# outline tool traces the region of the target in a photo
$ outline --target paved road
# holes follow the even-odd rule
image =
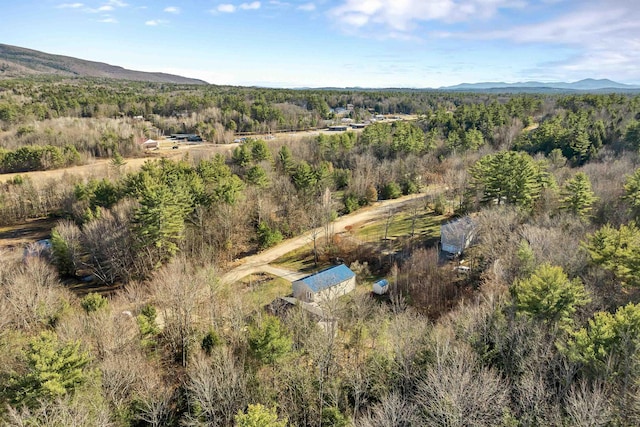
[[[231,270],[221,277],[221,282],[225,284],[232,284],[250,274],[261,272],[267,272],[292,281],[305,276],[303,274],[268,265],[273,261],[290,252],[309,244],[312,240],[313,233],[319,233],[316,238],[321,239],[324,235],[324,228],[318,228],[291,239],[287,240],[272,248],[258,254],[246,257],[241,260],[241,264]],[[427,192],[408,196],[392,200],[380,201],[369,207],[361,209],[351,214],[340,217],[332,223],[333,233],[340,233],[347,227],[358,223],[379,220],[385,217],[389,208],[399,209],[414,201],[436,192],[440,188],[430,188]]]

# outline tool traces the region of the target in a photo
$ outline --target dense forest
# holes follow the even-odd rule
[[[0,221],[4,227],[47,216],[58,220],[51,233],[51,251],[35,257],[22,248],[4,249],[0,261],[0,426],[422,426],[631,426],[640,424],[640,202],[640,96],[625,94],[479,94],[426,91],[375,91],[295,90],[141,83],[88,79],[33,78],[0,81],[0,172],[22,172],[0,184]],[[412,232],[391,252],[386,234],[393,218],[390,210],[384,238],[358,244],[329,236],[309,243],[307,254],[318,269],[339,258],[358,273],[358,291],[325,304],[334,326],[328,330],[300,307],[275,317],[256,296],[262,284],[226,283],[220,279],[238,261],[306,231],[329,226],[337,218],[406,195],[423,195],[404,209],[408,219],[431,215],[445,220],[468,215],[478,227],[475,242],[463,255],[469,274],[457,274],[439,252],[436,239]],[[189,152],[180,160],[158,158],[133,171],[126,168],[127,160],[143,154],[136,141],[150,136],[149,122],[163,133],[196,132],[215,144],[231,142],[238,133],[265,133],[316,128],[339,122],[338,109],[358,123],[379,114],[410,115],[416,120],[385,120],[369,124],[365,129],[304,138],[246,139],[227,155]],[[110,159],[109,175],[86,178],[70,174],[58,179],[36,180],[28,172],[75,166],[99,157]],[[388,278],[392,288],[388,298],[374,298],[368,290],[378,278]],[[78,292],[74,286],[88,277],[100,292]]]

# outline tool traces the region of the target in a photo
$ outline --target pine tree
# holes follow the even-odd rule
[[[251,403],[248,407],[247,412],[238,411],[234,418],[235,425],[239,427],[287,427],[287,420],[279,421],[275,408],[266,407],[260,404],[251,405]]]
[[[572,179],[568,180],[563,189],[560,209],[562,209],[581,217],[587,216],[592,207],[592,205],[596,199],[592,190],[588,176],[582,172],[578,172]]]
[[[621,225],[618,230],[609,225],[606,225],[588,237],[585,247],[591,257],[593,263],[601,266],[605,269],[611,271],[624,285],[637,287],[640,286],[640,230],[633,221],[627,225]]]
[[[232,161],[236,164],[242,167],[246,166],[250,163],[251,159],[251,155],[249,151],[245,145],[240,145],[234,149],[232,157]]]
[[[29,342],[29,346],[26,355],[26,362],[27,368],[26,372],[12,376],[9,381],[8,394],[12,403],[17,406],[35,407],[41,400],[53,400],[73,392],[75,388],[87,381],[87,373],[85,369],[90,361],[89,354],[80,350],[80,342],[61,343],[55,333],[51,331],[43,331]]]
[[[251,156],[254,162],[259,162],[267,160],[271,160],[271,154],[269,150],[265,141],[261,140],[256,140],[252,142],[251,151]]]
[[[640,215],[640,168],[635,171],[633,175],[628,176],[625,185],[624,184],[625,194],[624,199],[628,201],[632,209],[636,215]]]
[[[543,188],[552,188],[555,184],[551,176],[547,171],[544,163],[535,162],[527,153],[508,151],[484,156],[473,165],[469,171],[471,177],[469,197],[479,197],[479,201],[483,203],[511,204],[529,208],[540,195]]]
[[[295,167],[293,160],[292,154],[289,148],[285,145],[281,147],[279,153],[278,151],[278,156],[283,172],[288,173]]]
[[[173,256],[178,250],[178,243],[181,238],[185,225],[184,220],[189,207],[181,197],[177,188],[172,190],[166,185],[162,184],[146,185],[140,201],[140,206],[134,217],[134,229],[142,246],[156,248],[160,254],[160,258]]]
[[[271,316],[267,316],[264,320],[261,325],[254,326],[249,329],[249,347],[254,358],[260,362],[266,364],[273,364],[291,350],[292,342],[291,338],[285,331],[278,318]]]
[[[578,307],[585,305],[590,299],[582,283],[578,280],[570,281],[561,267],[543,264],[532,273],[529,278],[517,281],[512,288],[515,304],[518,311],[546,321],[568,323]]]
[[[254,165],[247,171],[246,178],[249,183],[257,186],[261,188],[267,187],[269,184],[269,180],[264,169],[258,165]]]

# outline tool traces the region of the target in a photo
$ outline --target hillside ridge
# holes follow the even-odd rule
[[[139,81],[160,83],[195,84],[208,84],[204,81],[181,76],[158,72],[147,72],[131,70],[118,66],[66,56],[47,53],[31,49],[3,44],[0,44],[0,78],[10,78],[23,77],[31,75],[50,75],[66,77],[89,77]]]

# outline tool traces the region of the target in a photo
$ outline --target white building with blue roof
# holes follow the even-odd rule
[[[331,267],[295,281],[292,284],[294,298],[305,302],[314,303],[319,303],[324,301],[328,301],[351,292],[356,288],[356,274],[345,265],[342,264],[337,266]]]

